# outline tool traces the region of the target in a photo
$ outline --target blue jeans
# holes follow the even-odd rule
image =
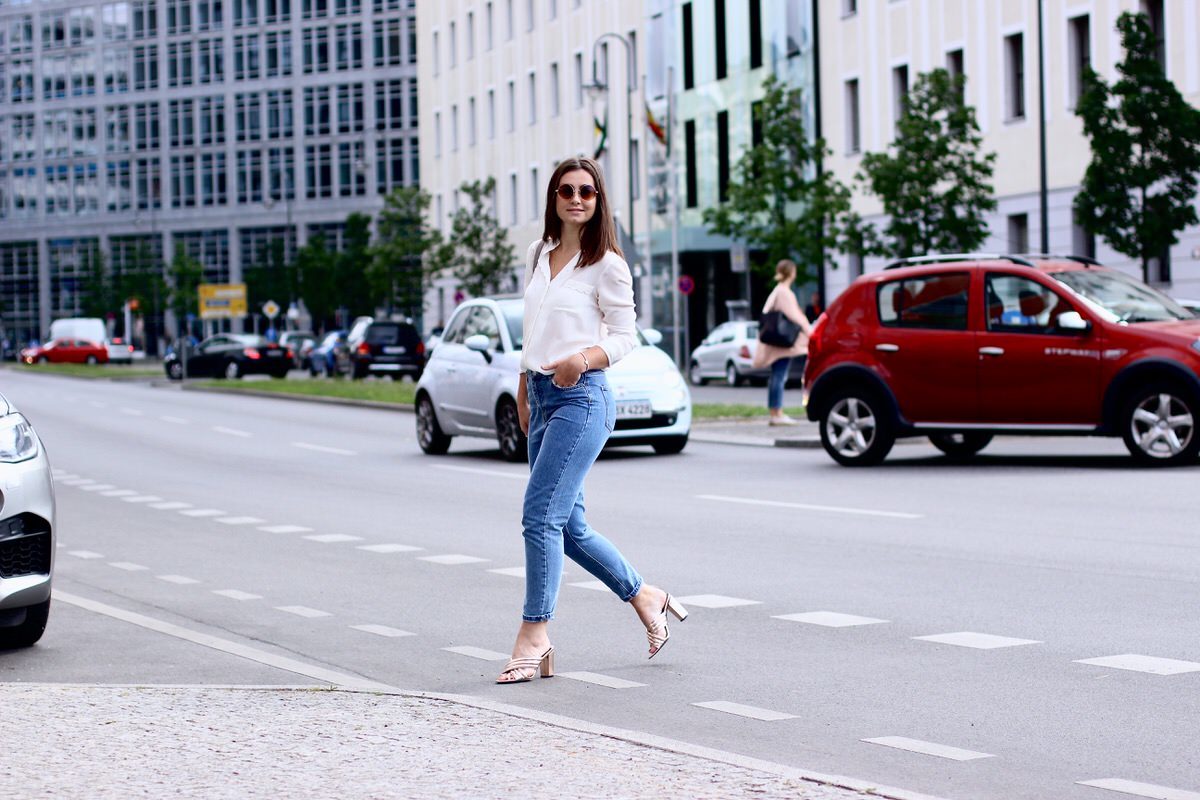
[[[583,374],[575,386],[564,389],[554,384],[551,376],[529,372],[525,377],[531,413],[528,437],[530,476],[525,495],[522,521],[526,556],[526,593],[522,619],[527,622],[542,622],[553,618],[562,574],[564,553],[627,602],[641,589],[642,578],[611,542],[590,528],[585,519],[583,484],[590,467],[600,453],[615,424],[615,402],[603,371],[595,370]]]
[[[782,409],[784,389],[792,359],[788,357],[777,359],[772,364],[768,387],[768,407],[773,410]]]

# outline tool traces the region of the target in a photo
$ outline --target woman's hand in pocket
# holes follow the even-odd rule
[[[563,358],[549,363],[542,366],[542,370],[553,371],[551,381],[560,388],[572,388],[577,384],[585,368],[585,359],[579,352]]]

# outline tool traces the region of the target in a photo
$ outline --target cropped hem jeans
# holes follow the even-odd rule
[[[530,476],[525,495],[522,519],[526,558],[526,593],[522,618],[526,622],[542,622],[553,619],[562,575],[564,554],[572,559],[626,602],[639,592],[643,580],[615,546],[586,523],[582,483],[615,426],[615,402],[603,370],[584,372],[576,385],[565,389],[555,384],[552,376],[532,372],[524,375],[531,411],[528,438]]]

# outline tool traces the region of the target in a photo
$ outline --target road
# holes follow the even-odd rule
[[[287,662],[404,688],[464,694],[684,741],[820,772],[846,775],[948,798],[1104,798],[1112,794],[1079,782],[1114,779],[1199,793],[1200,639],[1196,613],[1200,566],[1193,494],[1200,468],[1156,472],[1133,468],[1116,441],[1021,439],[995,443],[975,465],[953,468],[924,445],[899,446],[883,468],[839,469],[820,451],[692,443],[680,457],[657,457],[647,448],[606,453],[588,482],[589,520],[616,541],[648,580],[683,598],[693,612],[658,658],[645,660],[645,635],[633,614],[570,562],[552,635],[565,678],[507,687],[492,684],[517,626],[522,591],[519,519],[526,467],[504,463],[487,441],[455,442],[445,458],[422,456],[408,414],[5,372],[3,391],[31,417],[60,473],[57,589],[74,602],[56,602],[45,639],[36,648],[0,657],[0,681],[297,684]],[[187,634],[207,634],[263,655],[256,660],[196,645]],[[157,620],[156,631],[127,620]]]

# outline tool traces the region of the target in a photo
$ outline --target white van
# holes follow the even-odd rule
[[[50,340],[61,338],[80,339],[100,344],[105,344],[107,337],[106,326],[103,319],[78,317],[79,318],[65,318],[53,321],[50,327]]]

